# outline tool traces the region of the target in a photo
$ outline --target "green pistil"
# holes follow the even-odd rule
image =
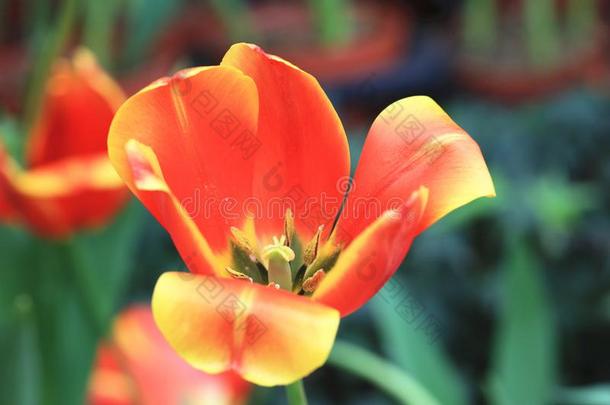
[[[292,290],[292,277],[290,265],[290,261],[294,260],[295,256],[294,252],[290,247],[286,246],[284,237],[283,236],[278,240],[275,236],[273,239],[273,243],[267,246],[263,249],[262,256],[263,260],[267,263],[268,277],[270,283],[275,283],[282,289],[290,291]]]

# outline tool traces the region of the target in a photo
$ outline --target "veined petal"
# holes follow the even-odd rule
[[[488,170],[480,150],[475,141],[461,128],[429,97],[417,96],[403,99],[386,108],[375,120],[368,134],[354,178],[355,187],[348,197],[345,209],[338,224],[338,238],[344,242],[349,242],[377,218],[364,212],[373,206],[381,212],[401,199],[405,199],[421,186],[425,186],[429,191],[429,198],[423,218],[418,227],[417,234],[451,211],[477,198],[495,196],[495,190]]]
[[[408,202],[397,209],[387,211],[380,216],[361,233],[353,241],[341,254],[336,264],[323,280],[321,284],[312,296],[314,300],[337,309],[343,317],[353,312],[363,305],[379,290],[395,272],[406,255],[414,238],[426,207],[428,196],[428,190],[422,187],[412,195]]]
[[[245,379],[259,385],[268,386],[288,384],[311,373],[325,362],[333,345],[339,322],[339,314],[336,310],[313,301],[308,298],[273,288],[238,280],[208,276],[197,276],[184,273],[165,273],[159,279],[154,292],[152,306],[156,322],[164,336],[179,354],[196,368],[214,374],[233,369]]]
[[[106,151],[107,136],[109,127],[115,112],[124,100],[124,95],[118,85],[98,66],[92,53],[84,49],[76,52],[72,60],[62,60],[57,63],[45,88],[41,110],[30,135],[27,153],[28,162],[31,167],[42,165],[65,158],[84,155],[102,153]]]
[[[225,258],[214,253],[195,222],[171,190],[162,173],[158,159],[152,148],[142,144],[134,139],[129,139],[125,146],[125,150],[132,177],[133,183],[143,204],[148,207],[154,207],[153,212],[158,215],[158,219],[165,228],[171,231],[171,236],[173,241],[188,267],[193,273],[206,274],[220,274],[228,263]]]
[[[105,222],[119,210],[128,197],[126,189],[105,154],[99,154],[83,157],[65,159],[22,172],[15,164],[4,164],[0,171],[0,192],[9,203],[18,218],[40,234],[52,237],[63,237],[80,228],[96,226]]]
[[[263,207],[271,206],[271,201],[281,200],[292,206],[297,230],[304,239],[309,239],[321,224],[330,225],[336,216],[345,192],[341,182],[349,175],[350,157],[345,131],[331,103],[315,78],[288,62],[274,55],[269,55],[255,45],[241,43],[232,46],[223,58],[221,66],[233,66],[252,78],[256,84],[259,96],[259,114],[257,135],[262,145],[257,154],[256,180],[253,184],[253,195],[261,201]],[[267,215],[266,220],[256,227],[265,236],[281,234],[284,219],[279,215]]]
[[[182,244],[188,237],[183,236],[184,226],[177,218],[164,219],[166,211],[162,195],[172,195],[176,199],[169,204],[170,209],[177,202],[215,252],[226,248],[231,226],[241,227],[246,216],[244,210],[247,199],[251,197],[255,161],[249,154],[258,143],[256,136],[258,101],[256,87],[250,78],[234,68],[217,66],[184,70],[169,78],[160,79],[127,100],[118,111],[111,125],[108,141],[109,155],[118,172],[133,192],[166,228],[172,236],[185,261],[191,260],[186,256],[196,253],[190,243]],[[155,174],[147,180],[160,179],[169,193],[150,192],[151,184],[144,184],[139,174],[133,172],[137,167],[130,163],[128,144],[131,140],[143,145],[154,154],[156,162]]]

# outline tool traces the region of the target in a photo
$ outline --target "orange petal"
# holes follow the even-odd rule
[[[233,373],[226,373],[218,375],[209,375],[193,368],[176,354],[168,344],[155,325],[150,307],[143,305],[135,305],[122,312],[115,322],[114,329],[114,338],[111,344],[101,346],[98,352],[98,360],[90,388],[90,396],[99,401],[109,398],[116,398],[120,392],[121,397],[130,399],[129,403],[144,405],[164,404],[205,403],[224,405],[235,405],[243,402],[251,386]],[[105,402],[94,402],[93,405],[101,405]]]
[[[403,99],[386,108],[375,120],[368,134],[354,178],[354,189],[350,194],[338,225],[338,236],[341,241],[348,242],[361,232],[384,210],[407,198],[422,185],[429,189],[429,200],[417,234],[451,211],[477,198],[485,196],[495,196],[494,186],[477,143],[445,113],[440,106],[427,96],[417,96]]]
[[[222,65],[236,67],[255,81],[259,95],[259,120],[257,133],[262,145],[256,157],[258,162],[252,194],[266,207],[276,200],[288,200],[294,210],[296,227],[302,237],[308,240],[322,223],[330,225],[336,216],[344,194],[343,181],[349,174],[349,149],[343,127],[332,105],[314,77],[276,56],[267,54],[255,45],[241,43],[232,46],[223,58]],[[279,215],[267,215],[267,222],[256,227],[265,236],[281,234],[283,221]]]
[[[207,67],[184,70],[169,78],[160,79],[127,100],[118,111],[111,125],[109,136],[109,155],[118,172],[134,193],[166,228],[172,236],[185,261],[190,261],[186,256],[199,253],[188,242],[182,247],[184,227],[176,218],[165,219],[166,205],[161,197],[150,195],[150,188],[156,186],[136,181],[137,175],[127,153],[127,144],[131,140],[150,149],[158,165],[153,176],[160,178],[187,215],[215,252],[226,246],[231,226],[241,227],[245,217],[243,210],[245,200],[252,196],[254,156],[258,143],[255,133],[257,124],[258,106],[256,87],[250,78],[232,67]]]
[[[196,368],[212,374],[233,369],[245,379],[259,385],[268,386],[288,384],[311,373],[325,362],[333,345],[339,322],[339,313],[333,309],[315,302],[308,298],[273,288],[234,279],[190,275],[186,273],[165,273],[158,280],[153,297],[152,307],[157,324],[168,341],[178,353]]]
[[[25,223],[43,236],[56,237],[63,237],[81,228],[95,226],[103,224],[120,209],[128,196],[123,184],[104,153],[81,158],[64,159],[55,163],[46,164],[28,171],[20,171],[13,163],[5,164],[0,171],[0,192],[10,204],[19,220]]]
[[[336,264],[323,280],[321,284],[312,296],[314,300],[337,309],[343,317],[353,312],[363,305],[379,290],[395,272],[406,255],[425,211],[428,195],[428,190],[422,187],[412,195],[408,202],[395,210],[388,210],[380,216],[361,233],[353,241],[341,254]]]
[[[60,61],[56,65],[46,87],[40,113],[30,135],[27,156],[30,166],[37,166],[56,161],[64,158],[105,152],[109,127],[114,113],[124,99],[124,95],[116,83],[98,66],[92,53],[81,48],[71,61]]]

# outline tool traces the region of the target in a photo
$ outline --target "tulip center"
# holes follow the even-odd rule
[[[304,244],[295,232],[293,215],[291,211],[287,210],[285,217],[284,233],[279,236],[274,236],[271,243],[263,246],[260,250],[258,241],[252,233],[248,233],[237,228],[231,228],[233,238],[230,241],[232,260],[232,266],[225,269],[231,277],[257,283],[303,295],[311,295],[317,288],[325,276],[333,267],[340,253],[340,249],[330,242],[322,243],[321,239],[323,226],[319,227],[311,240]]]

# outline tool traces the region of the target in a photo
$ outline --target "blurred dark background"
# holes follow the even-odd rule
[[[478,201],[450,215],[417,239],[393,282],[362,310],[342,321],[339,337],[375,351],[414,376],[443,404],[577,405],[610,404],[610,56],[609,41],[610,2],[589,0],[271,1],[212,1],[158,0],[17,1],[3,0],[0,4],[0,127],[6,133],[16,132],[29,82],[48,47],[57,46],[57,55],[81,45],[89,47],[129,94],[159,77],[188,66],[217,64],[232,42],[254,42],[317,76],[335,105],[348,134],[355,164],[369,126],[378,113],[394,100],[416,94],[430,94],[480,144],[495,182],[498,198]],[[123,274],[112,278],[114,295],[108,304],[115,312],[132,301],[148,301],[156,279],[165,270],[184,267],[165,231],[135,201],[105,234],[91,236],[93,245],[120,232],[134,239]],[[373,386],[328,365],[314,373],[305,383],[311,403],[387,404],[394,403]],[[17,369],[27,384],[33,384],[21,358],[6,346],[0,378],[11,382]],[[24,230],[2,228],[2,250],[28,249]],[[251,402],[281,404],[285,397],[277,390],[257,389]],[[4,316],[11,317],[19,305],[10,291],[0,290]],[[0,257],[0,272],[16,265]],[[58,361],[57,374],[66,365]]]

